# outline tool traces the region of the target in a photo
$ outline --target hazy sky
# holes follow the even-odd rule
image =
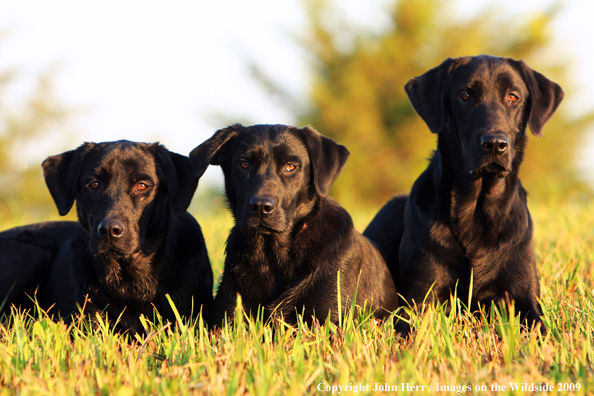
[[[246,60],[256,60],[275,80],[280,81],[298,97],[305,97],[307,73],[300,50],[291,36],[302,34],[307,25],[298,0],[264,0],[170,1],[166,2],[126,0],[94,2],[75,0],[31,1],[0,0],[0,31],[5,32],[0,44],[0,71],[12,66],[19,71],[19,83],[14,85],[9,97],[16,101],[28,91],[35,76],[52,68],[56,70],[55,90],[58,97],[78,112],[70,128],[78,139],[65,146],[72,148],[85,140],[100,141],[122,139],[149,141],[159,140],[175,151],[186,154],[220,127],[217,114],[237,115],[239,121],[263,123],[295,123],[291,115],[269,98],[251,78],[246,68]],[[567,92],[565,104],[579,111],[594,107],[594,39],[594,2],[567,0],[555,25],[556,39],[566,53],[559,56],[575,56],[575,72],[581,91]],[[343,0],[335,2],[345,8],[350,18],[364,25],[380,26],[386,22],[386,0],[359,1]],[[505,0],[498,2],[506,13],[529,12],[545,8],[554,2],[543,0],[515,1]],[[458,6],[460,14],[469,14],[480,6],[483,1],[459,0]],[[588,153],[594,153],[594,137]]]

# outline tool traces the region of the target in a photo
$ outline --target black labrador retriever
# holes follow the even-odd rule
[[[308,323],[312,323],[312,316],[323,323],[329,316],[331,321],[338,322],[338,307],[348,308],[356,297],[356,304],[373,310],[378,318],[386,317],[397,308],[398,298],[390,273],[380,253],[370,241],[355,230],[350,215],[336,202],[328,196],[330,187],[340,173],[349,155],[348,150],[310,127],[300,128],[283,125],[259,125],[248,127],[235,125],[218,131],[210,138],[191,152],[190,157],[195,177],[200,177],[209,165],[221,165],[224,174],[226,194],[235,222],[227,241],[224,271],[213,306],[211,324],[219,325],[226,314],[229,319],[233,318],[237,292],[241,295],[245,311],[255,315],[260,306],[264,309],[264,319],[282,316],[287,323],[296,324],[298,314]]]
[[[415,182],[409,196],[395,197],[381,209],[364,233],[379,246],[392,272],[399,291],[408,304],[421,304],[431,288],[433,298],[440,302],[447,301],[457,285],[457,296],[466,300],[472,283],[472,311],[478,309],[480,303],[489,306],[491,302],[515,300],[515,308],[530,325],[540,321],[541,310],[538,303],[539,283],[532,241],[533,226],[526,202],[526,193],[517,177],[527,138],[525,131],[528,125],[533,135],[540,136],[544,125],[554,113],[563,97],[562,88],[521,61],[482,55],[483,56],[448,59],[439,66],[409,81],[405,88],[413,106],[432,132],[438,134],[437,148],[428,167]]]
[[[166,297],[168,293],[180,314],[186,316],[199,314],[202,304],[207,308],[212,302],[212,272],[200,226],[186,210],[199,180],[191,175],[191,165],[187,157],[171,152],[161,145],[118,141],[102,143],[85,143],[75,150],[49,157],[42,164],[47,185],[61,215],[68,214],[75,201],[79,222],[52,222],[20,227],[0,233],[0,304],[8,295],[7,302],[25,307],[32,305],[30,298],[35,294],[41,308],[68,318],[84,306],[86,314],[101,313],[114,323],[119,317],[118,330],[144,331],[138,316],[142,314],[151,319],[155,308],[165,320],[175,321],[175,315]]]

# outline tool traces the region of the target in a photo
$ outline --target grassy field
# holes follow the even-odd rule
[[[486,321],[463,313],[447,316],[440,307],[431,307],[420,315],[412,314],[413,334],[406,340],[395,337],[392,322],[378,322],[364,315],[343,318],[341,327],[330,325],[288,327],[278,323],[269,325],[243,319],[215,334],[208,334],[201,321],[186,321],[178,325],[147,322],[148,335],[134,339],[113,333],[106,324],[90,332],[83,321],[68,325],[52,321],[42,312],[22,313],[14,312],[0,324],[0,396],[14,394],[78,395],[83,394],[123,395],[165,394],[262,395],[339,394],[473,394],[496,395],[540,393],[547,388],[562,394],[591,394],[594,390],[594,202],[556,204],[530,202],[535,225],[535,245],[542,291],[541,295],[547,334],[540,339],[535,332],[521,332],[517,319],[507,313],[507,309],[493,310]],[[216,277],[222,271],[224,242],[231,224],[231,217],[221,209],[209,214],[198,212],[196,216],[202,225]],[[353,213],[357,228],[362,231],[374,212],[361,210]],[[21,215],[15,223],[31,220]],[[15,224],[0,224],[1,230]]]

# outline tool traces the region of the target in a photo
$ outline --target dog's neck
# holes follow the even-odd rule
[[[261,234],[257,233],[246,235],[246,242],[250,252],[245,258],[260,264],[265,263],[272,268],[278,268],[281,272],[285,271],[287,267],[293,267],[292,263],[299,263],[303,258],[294,254],[297,252],[307,252],[309,249],[294,249],[297,244],[308,243],[308,235],[310,234],[311,228],[316,226],[321,209],[324,204],[323,199],[316,197],[314,202],[310,206],[308,203],[308,211],[301,213],[295,221],[290,229],[285,232],[279,233]]]
[[[281,233],[263,234],[245,234],[239,230],[237,226],[233,228],[227,242],[227,255],[226,264],[235,275],[234,279],[240,282],[237,286],[244,296],[250,295],[260,302],[276,298],[278,294],[292,284],[298,273],[304,273],[312,270],[307,267],[307,255],[313,250],[319,249],[311,239],[311,235],[318,235],[313,231],[319,224],[319,217],[325,204],[324,199],[320,199],[305,216],[300,217],[289,231]],[[241,280],[245,278],[244,274],[251,279],[248,283],[242,285]],[[233,251],[242,253],[233,257],[228,254]],[[261,289],[266,285],[270,286],[268,290]],[[248,293],[245,288],[250,289]]]
[[[440,205],[449,208],[451,226],[459,240],[472,240],[479,233],[484,236],[492,235],[495,239],[500,232],[513,218],[510,214],[512,208],[525,207],[525,192],[521,185],[518,176],[519,167],[522,159],[522,154],[525,142],[522,138],[516,148],[516,154],[511,171],[504,177],[492,173],[472,174],[459,164],[459,159],[446,157],[449,151],[438,147],[432,160],[434,167],[434,183],[437,190],[437,199],[441,200]]]
[[[151,301],[156,294],[159,277],[159,273],[153,265],[155,253],[145,253],[140,252],[124,257],[113,256],[100,259],[103,270],[99,280],[103,287],[107,290],[115,297],[125,300]]]

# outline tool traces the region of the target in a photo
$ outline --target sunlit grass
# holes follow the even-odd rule
[[[518,394],[510,388],[510,383],[542,386],[549,383],[554,390],[564,386],[562,393],[585,394],[594,388],[594,202],[555,204],[530,202],[535,227],[535,247],[541,286],[541,300],[547,332],[542,338],[537,331],[523,331],[511,307],[498,307],[483,315],[469,315],[462,309],[469,296],[451,304],[457,315],[446,315],[442,306],[429,307],[422,314],[412,313],[411,324],[414,330],[410,338],[403,340],[395,335],[392,321],[380,322],[362,312],[341,317],[342,327],[329,324],[308,326],[302,322],[293,327],[280,323],[267,324],[237,315],[239,320],[215,333],[209,333],[201,320],[185,320],[175,326],[157,319],[145,321],[147,333],[137,338],[116,334],[105,322],[90,326],[85,319],[69,324],[50,320],[43,312],[13,312],[0,323],[0,395],[19,394],[77,395],[82,394],[128,395],[137,394],[218,394],[285,395],[316,394],[342,385],[341,394],[351,394],[362,384],[361,394],[372,394],[375,386],[396,386],[398,393],[409,394],[413,389],[434,394],[437,386],[455,390],[438,394],[456,394],[455,387],[470,386],[475,394]],[[209,211],[199,211],[195,214],[203,228],[216,279],[221,272],[224,260],[224,243],[233,221],[223,207]],[[373,210],[352,213],[357,227],[361,231],[374,215]]]

